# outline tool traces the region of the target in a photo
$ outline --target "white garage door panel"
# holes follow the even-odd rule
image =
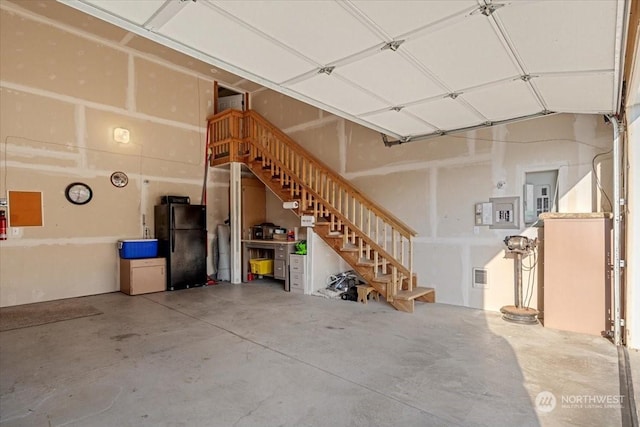
[[[399,36],[459,13],[477,7],[477,2],[472,0],[446,1],[405,1],[389,0],[385,1],[357,0],[352,3],[381,27],[390,37],[395,38]]]
[[[359,114],[382,109],[388,107],[386,103],[342,81],[336,76],[331,76],[323,74],[319,74],[307,80],[291,85],[290,89],[321,102],[335,107],[343,111],[350,111]]]
[[[498,14],[530,73],[541,72],[553,72],[583,70],[604,70],[613,68],[614,58],[615,32],[606,29],[615,28],[617,1],[582,1],[563,1],[514,2],[510,6],[499,9]]]
[[[314,69],[314,65],[275,45],[247,29],[235,23],[208,7],[193,3],[188,3],[184,9],[160,29],[159,33],[203,52],[210,53],[215,52],[215,56],[219,59],[233,64],[238,67],[276,82],[280,82]]]
[[[511,60],[492,28],[487,17],[480,14],[476,14],[434,33],[408,42],[400,47],[406,49],[435,74],[454,91],[519,75],[518,70]]]
[[[142,25],[150,19],[155,13],[165,2],[165,0],[149,0],[141,1],[119,0],[85,0],[85,2],[104,10],[108,11],[114,15],[126,17],[126,19],[137,24]]]
[[[405,108],[407,111],[416,115],[416,116],[428,118],[430,123],[436,126],[441,130],[449,130],[458,128],[462,128],[483,123],[485,119],[479,116],[463,105],[460,101],[449,98],[434,101]]]
[[[461,95],[470,104],[491,121],[496,121],[525,116],[541,112],[543,109],[532,94],[528,84],[520,80],[490,87]]]
[[[402,111],[398,112],[394,111],[387,111],[364,117],[363,119],[383,128],[391,129],[394,132],[400,135],[420,135],[434,132],[436,130],[427,124],[410,116]]]
[[[409,63],[397,52],[385,50],[362,60],[337,68],[336,73],[346,78],[375,93],[388,101],[393,105],[399,105],[413,101],[427,98],[446,93],[446,91]]]
[[[578,76],[558,76],[537,78],[534,82],[550,110],[580,113],[605,113],[611,110],[613,102],[613,85],[612,72],[599,74]]]
[[[215,4],[253,26],[289,46],[322,65],[326,65],[359,51],[381,44],[383,41],[362,25],[336,2],[306,0],[285,2],[279,1],[216,1]]]

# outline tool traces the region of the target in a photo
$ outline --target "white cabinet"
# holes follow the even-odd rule
[[[307,266],[306,268],[307,260],[307,256],[305,255],[290,254],[289,266],[290,270],[290,288],[291,292],[300,292],[309,293],[307,289]]]

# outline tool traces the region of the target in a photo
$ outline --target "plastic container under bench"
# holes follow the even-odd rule
[[[121,258],[126,259],[155,258],[158,254],[158,239],[127,239],[127,240],[118,240],[118,247]]]
[[[273,267],[274,263],[273,259],[259,258],[250,260],[251,271],[253,274],[264,275],[273,275]]]

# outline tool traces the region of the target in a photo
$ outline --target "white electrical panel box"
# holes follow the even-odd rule
[[[475,203],[475,226],[486,225],[493,225],[493,208],[492,203],[486,202],[482,203]]]
[[[538,220],[540,213],[555,211],[557,204],[557,190],[558,170],[548,170],[550,171],[532,172],[525,173],[525,182],[523,190],[524,196],[523,210],[524,216],[524,221],[527,226],[533,224]]]
[[[519,208],[520,198],[516,196],[513,197],[508,197],[490,198],[490,202],[492,205],[492,216],[493,222],[490,227],[492,229],[520,229],[520,215]]]
[[[541,185],[525,184],[525,223],[530,223],[535,222],[541,213],[548,212],[551,210],[550,185]]]

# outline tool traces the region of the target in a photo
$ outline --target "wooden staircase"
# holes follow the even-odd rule
[[[377,206],[346,181],[257,113],[252,111],[227,110],[208,118],[207,138],[211,155],[211,167],[233,162],[242,162],[283,201],[299,201],[298,215],[313,215],[316,219],[314,231],[396,309],[407,312],[414,312],[414,301],[435,302],[435,289],[417,286],[417,278],[413,270],[413,238],[417,233],[391,214]]]

